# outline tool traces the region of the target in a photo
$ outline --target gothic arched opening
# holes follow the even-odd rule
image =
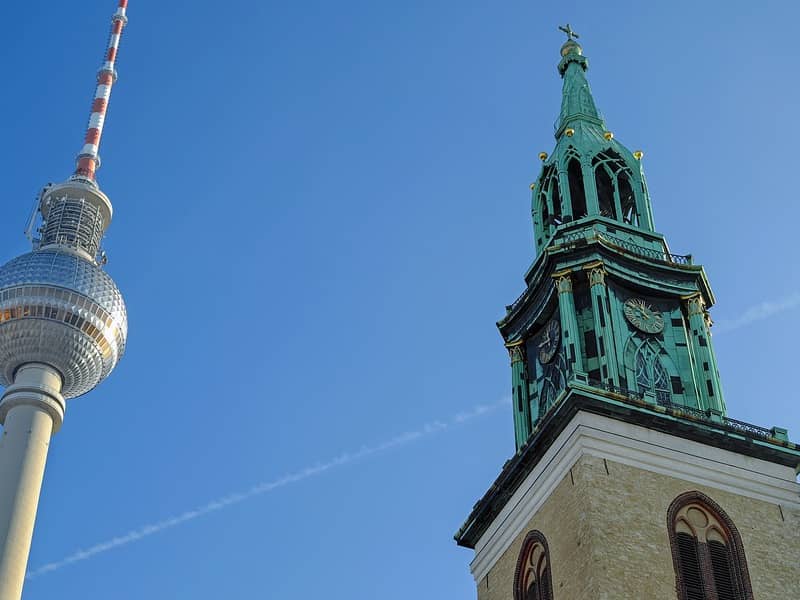
[[[753,596],[744,551],[739,533],[732,521],[719,505],[698,490],[679,495],[669,507],[667,517],[673,561],[676,577],[676,589],[679,600],[753,600]]]
[[[657,404],[666,405],[673,403],[673,393],[680,393],[680,376],[672,359],[659,341],[653,338],[644,338],[637,334],[631,334],[625,348],[625,354],[626,379],[630,389],[643,394],[648,392],[654,394]]]
[[[570,195],[572,212],[573,219],[579,219],[588,215],[585,190],[580,162],[574,158],[569,160],[567,169]]]
[[[614,187],[611,175],[605,166],[603,164],[595,170],[595,181],[597,192],[600,215],[614,219],[617,219],[614,192]]]
[[[528,533],[524,541],[517,562],[514,581],[514,600],[553,600],[553,593],[551,569],[549,551],[546,539],[540,531],[534,530]]]
[[[617,184],[620,201],[623,222],[636,226],[639,226],[639,216],[636,207],[636,202],[628,173],[622,171],[618,177]]]
[[[595,178],[600,214],[635,226],[639,226],[639,216],[636,205],[636,200],[631,183],[632,171],[618,153],[609,149],[597,154],[592,160],[592,167],[595,173]]]

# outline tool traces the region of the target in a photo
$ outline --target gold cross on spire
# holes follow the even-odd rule
[[[572,29],[568,23],[564,26],[559,26],[558,29],[567,34],[569,40],[571,40],[579,38],[579,34],[572,30]]]

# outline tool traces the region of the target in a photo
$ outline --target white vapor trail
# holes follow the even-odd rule
[[[778,314],[795,308],[800,307],[800,290],[789,295],[779,299],[770,301],[764,301],[747,309],[737,318],[730,320],[721,321],[715,324],[713,330],[714,334],[721,333],[726,333],[746,326],[754,322],[766,319]]]
[[[370,446],[365,445],[356,451],[344,453],[327,461],[313,465],[271,481],[259,483],[247,490],[232,493],[182,513],[154,523],[148,524],[122,535],[94,545],[84,550],[78,550],[63,559],[45,564],[26,573],[26,579],[32,579],[109,551],[138,541],[155,534],[217,511],[278,489],[319,475],[325,472],[380,453],[386,450],[406,445],[426,437],[440,433],[471,420],[494,411],[510,402],[508,397],[493,404],[479,405],[468,411],[459,413],[446,421],[432,421],[415,430],[405,432],[376,445]]]

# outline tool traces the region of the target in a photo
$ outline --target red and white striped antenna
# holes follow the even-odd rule
[[[119,0],[118,7],[112,18],[111,31],[104,61],[98,72],[96,88],[83,148],[77,157],[77,166],[72,178],[95,182],[95,174],[100,165],[99,147],[112,87],[117,77],[115,65],[122,32],[127,22],[126,12],[128,0]]]

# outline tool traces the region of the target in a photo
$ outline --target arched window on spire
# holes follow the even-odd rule
[[[667,517],[678,600],[753,600],[753,596],[743,546],[737,529],[726,513],[709,497],[696,490],[679,495],[669,507]]]
[[[545,171],[541,178],[542,183],[540,188],[539,201],[542,219],[542,225],[545,238],[549,236],[554,228],[562,223],[561,199],[558,181],[558,175],[554,165],[550,165]]]
[[[541,217],[542,229],[545,237],[548,237],[550,232],[550,211],[548,205],[547,191],[543,190],[539,194],[539,210]]]
[[[514,586],[514,600],[553,600],[552,578],[549,551],[546,539],[541,532],[534,530],[527,534],[522,546],[515,571]]]
[[[674,381],[679,382],[680,377],[672,360],[664,348],[655,338],[644,338],[637,334],[632,334],[628,341],[625,351],[625,360],[628,385],[631,389],[644,393],[649,392],[655,395],[657,404],[667,405],[673,402]]]
[[[659,356],[659,347],[654,348],[654,344],[648,341],[639,346],[634,363],[637,388],[641,392],[654,392],[658,404],[669,404],[671,400],[670,378]]]
[[[639,226],[639,217],[636,206],[636,199],[631,184],[632,172],[618,153],[609,149],[597,154],[592,160],[592,168],[594,169],[600,214],[635,226]]]
[[[540,388],[538,415],[539,420],[545,417],[549,411],[555,404],[562,390],[566,389],[566,365],[563,354],[560,350],[549,363],[543,367]]]
[[[550,194],[552,209],[552,222],[555,227],[563,223],[562,202],[559,183],[557,174],[554,172],[553,176],[551,177]]]
[[[601,216],[617,219],[616,206],[614,194],[614,186],[609,169],[604,166],[595,169],[595,180],[598,197],[598,203]]]
[[[569,185],[569,189],[573,220],[582,218],[588,215],[585,190],[582,172],[581,165],[578,159],[574,157],[568,160],[567,170]]]
[[[622,219],[625,223],[639,227],[640,220],[636,205],[636,200],[630,182],[630,173],[623,170],[619,173],[617,186],[620,199],[620,204],[622,212]]]

